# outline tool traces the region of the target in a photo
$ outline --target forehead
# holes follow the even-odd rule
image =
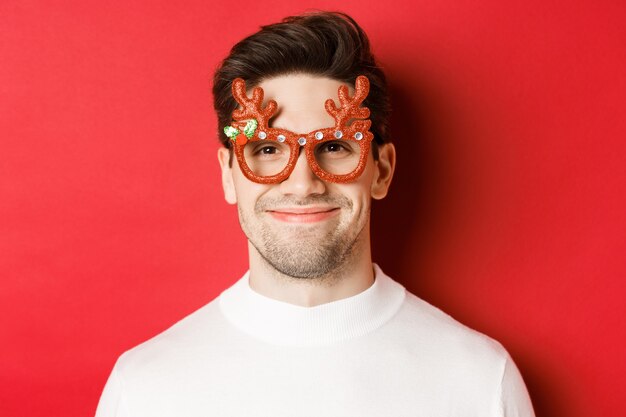
[[[258,86],[264,90],[264,105],[270,100],[275,100],[278,105],[278,110],[275,116],[269,121],[270,127],[286,129],[298,133],[306,133],[316,129],[334,126],[334,119],[326,112],[324,104],[327,99],[331,98],[339,106],[338,89],[343,83],[348,86],[350,95],[354,94],[354,86],[342,82],[334,79],[307,74],[289,74],[266,79],[260,82]]]

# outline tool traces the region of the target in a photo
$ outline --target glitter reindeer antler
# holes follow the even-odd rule
[[[234,110],[232,114],[233,121],[232,126],[226,126],[223,131],[231,140],[240,144],[245,144],[254,134],[258,126],[263,130],[267,129],[267,122],[273,116],[277,109],[277,103],[271,99],[263,110],[262,105],[264,93],[260,87],[255,87],[252,92],[252,99],[247,97],[245,81],[241,78],[236,78],[232,84],[232,92],[235,99],[243,108]]]
[[[233,95],[236,100],[243,108],[233,111],[232,116],[234,120],[239,121],[250,119],[255,119],[261,128],[266,129],[268,120],[273,116],[277,109],[277,104],[275,100],[269,100],[264,110],[262,107],[264,93],[260,87],[255,87],[252,91],[252,99],[247,98],[245,82],[242,78],[238,78],[233,81],[232,88]]]
[[[370,110],[366,107],[359,107],[369,92],[369,81],[366,76],[361,75],[356,78],[355,85],[355,95],[350,99],[347,85],[341,85],[338,91],[340,106],[338,109],[332,99],[327,99],[325,103],[325,110],[335,119],[336,129],[342,129],[350,119],[367,119],[370,114]],[[368,129],[371,123],[368,119],[353,122],[352,126]]]

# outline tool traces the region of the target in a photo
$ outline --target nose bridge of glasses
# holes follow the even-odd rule
[[[305,150],[305,144],[301,144],[294,149],[297,154],[295,160],[294,167],[290,175],[293,176],[294,172],[300,169],[304,169],[308,170],[311,174],[315,175],[309,163]]]
[[[314,147],[318,144],[324,142],[323,139],[327,139],[335,135],[340,135],[334,137],[341,137],[341,132],[337,133],[338,131],[333,128],[326,128],[322,129],[318,129],[302,134],[289,132],[296,141],[298,146],[291,149],[298,152],[295,163],[294,172],[298,165],[305,165],[310,175],[314,177],[318,177],[317,173],[313,166],[311,166],[311,162],[305,150],[306,147]],[[300,161],[302,159],[305,161]]]
[[[304,145],[301,145],[293,148],[298,153],[293,166],[288,175],[280,184],[281,191],[287,194],[308,195],[314,193],[323,193],[325,188],[324,182],[318,176],[310,165]]]

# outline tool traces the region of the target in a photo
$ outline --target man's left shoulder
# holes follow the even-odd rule
[[[392,363],[413,381],[414,385],[423,383],[427,397],[443,399],[443,404],[452,404],[458,409],[467,411],[466,415],[533,415],[531,402],[520,373],[508,352],[499,341],[465,325],[440,309],[405,289],[405,296],[401,306],[392,319],[379,330],[377,337],[383,341],[387,352],[394,351],[387,364]]]
[[[410,350],[415,349],[424,352],[445,356],[448,360],[457,361],[461,363],[488,363],[498,368],[503,366],[507,359],[508,353],[499,341],[465,325],[440,309],[415,295],[407,290],[403,304],[393,320],[389,323],[396,332],[402,336],[406,349]]]

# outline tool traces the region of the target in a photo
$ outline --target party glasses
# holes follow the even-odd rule
[[[261,87],[255,87],[252,91],[252,98],[247,97],[245,81],[239,77],[232,82],[232,92],[235,99],[242,107],[232,112],[233,122],[223,130],[233,143],[234,151],[243,174],[250,180],[262,184],[280,183],[290,176],[303,146],[310,169],[322,180],[337,183],[344,183],[353,181],[361,175],[365,167],[373,135],[369,130],[372,122],[368,119],[370,112],[368,107],[359,107],[369,92],[369,80],[363,74],[356,77],[354,97],[350,97],[347,85],[341,85],[338,90],[340,106],[336,106],[334,101],[330,98],[325,101],[325,109],[335,120],[334,127],[319,129],[303,134],[295,133],[285,129],[272,128],[268,127],[268,121],[277,111],[277,102],[270,99],[264,109],[262,105],[264,93]]]

